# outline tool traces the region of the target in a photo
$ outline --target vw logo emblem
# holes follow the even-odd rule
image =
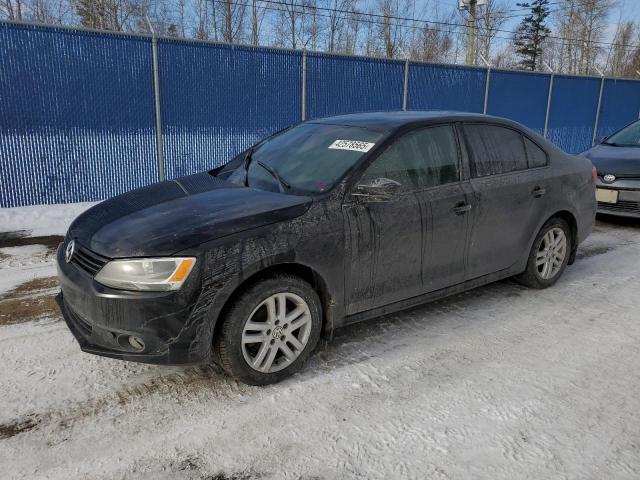
[[[72,240],[67,244],[65,251],[65,259],[68,264],[71,260],[73,256],[75,248],[75,242],[76,241]]]
[[[614,182],[616,179],[616,177],[612,174],[607,174],[603,176],[603,180],[608,183]]]
[[[278,326],[277,326],[273,329],[272,333],[272,337],[275,339],[280,339],[283,335],[283,331],[282,327]]]

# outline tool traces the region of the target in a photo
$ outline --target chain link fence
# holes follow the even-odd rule
[[[572,154],[589,148],[595,140],[638,118],[640,110],[640,81],[593,77],[582,77],[314,53],[91,31],[78,29],[0,22],[0,207],[99,200],[166,178],[171,178],[216,167],[265,136],[300,121],[337,114],[381,110],[454,110],[486,113],[510,118],[530,127]]]

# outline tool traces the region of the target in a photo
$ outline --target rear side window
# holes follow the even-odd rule
[[[402,184],[404,191],[408,191],[436,186],[458,181],[459,174],[458,150],[454,131],[451,125],[426,128],[410,132],[399,138],[374,161],[364,173],[362,181],[368,181],[382,177],[395,180]]]
[[[472,161],[471,166],[471,172],[474,177],[480,177],[527,169],[528,165],[524,147],[523,136],[514,130],[500,126],[475,124],[464,126],[468,138]]]
[[[547,156],[545,152],[533,142],[524,136],[525,147],[527,155],[529,168],[541,167],[547,165]]]

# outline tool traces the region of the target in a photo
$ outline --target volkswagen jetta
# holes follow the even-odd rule
[[[85,352],[133,361],[176,364],[202,361],[212,357],[230,374],[249,384],[273,383],[299,370],[322,336],[340,326],[406,308],[512,276],[535,289],[553,285],[575,258],[577,245],[590,233],[595,217],[594,170],[588,159],[567,155],[530,130],[511,121],[480,115],[444,112],[390,112],[348,115],[305,122],[269,137],[217,169],[144,187],[102,202],[75,219],[56,256],[62,293],[57,298],[67,324]]]

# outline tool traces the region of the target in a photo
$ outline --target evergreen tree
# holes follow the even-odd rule
[[[514,42],[516,49],[516,53],[521,57],[520,66],[527,70],[536,70],[541,56],[543,52],[542,45],[545,40],[550,33],[550,29],[546,26],[546,20],[550,12],[548,0],[534,0],[530,3],[517,3],[517,7],[528,8],[532,11],[521,22],[514,36]]]

